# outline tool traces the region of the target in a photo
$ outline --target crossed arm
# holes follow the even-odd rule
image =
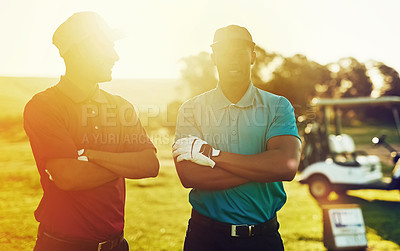
[[[46,167],[53,179],[56,186],[63,190],[82,190],[96,187],[121,177],[123,178],[138,179],[158,176],[159,162],[153,149],[147,149],[139,152],[133,152],[115,153],[92,150],[85,150],[85,154],[90,161],[82,161],[75,159],[52,159],[47,162]]]
[[[154,149],[147,149],[140,151],[117,153],[91,150],[87,148],[84,155],[88,157],[89,161],[81,161],[73,157],[69,158],[50,158],[61,153],[69,153],[64,156],[72,156],[72,152],[78,150],[64,122],[63,113],[58,107],[53,105],[52,100],[43,96],[39,96],[29,101],[24,110],[24,128],[30,140],[33,152],[38,159],[47,159],[45,167],[57,187],[63,190],[78,190],[91,189],[119,178],[125,178],[138,179],[157,176],[159,168],[159,163]],[[127,134],[141,135],[146,136],[140,122],[134,127],[125,128]],[[137,116],[132,107],[128,115],[127,119],[138,120]],[[52,155],[47,153],[52,151]]]
[[[248,182],[249,180],[236,175],[225,170],[217,166],[213,168],[206,166],[202,166],[187,160],[181,162],[177,162],[176,158],[174,158],[176,169],[179,177],[182,184],[185,188],[196,188],[206,190],[221,190],[226,189],[240,185]]]
[[[299,163],[301,146],[300,141],[295,136],[287,135],[272,137],[267,144],[267,151],[258,154],[250,155],[244,155],[226,152],[221,152],[219,156],[213,158],[217,165],[212,169],[205,166],[201,166],[189,161],[175,162],[176,168],[180,179],[183,186],[187,188],[195,188],[207,190],[217,190],[231,188],[251,181],[258,182],[265,182],[288,181],[292,180],[296,174]]]

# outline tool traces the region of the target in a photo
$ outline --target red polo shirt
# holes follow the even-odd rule
[[[111,152],[132,152],[155,148],[149,139],[138,118],[132,105],[122,98],[99,89],[89,96],[79,92],[64,76],[57,85],[37,94],[27,103],[24,113],[24,127],[29,139],[41,179],[41,183],[44,193],[41,201],[35,213],[35,217],[49,232],[70,237],[98,241],[105,240],[110,236],[121,232],[124,227],[125,179],[120,178],[95,188],[78,191],[63,191],[56,186],[45,171],[46,162],[50,159],[67,158],[78,158],[77,151],[83,148]]]

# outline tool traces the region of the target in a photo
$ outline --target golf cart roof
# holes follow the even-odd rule
[[[384,104],[400,104],[400,96],[385,96],[376,98],[368,97],[362,97],[340,98],[336,99],[326,98],[315,98],[312,100],[312,104],[318,106],[348,106],[363,105]]]

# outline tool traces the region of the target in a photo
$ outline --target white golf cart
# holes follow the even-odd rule
[[[356,147],[354,141],[350,135],[341,133],[341,109],[358,106],[389,105],[392,109],[398,131],[400,136],[400,122],[398,112],[395,106],[400,104],[400,97],[390,97],[373,98],[366,97],[360,98],[322,99],[314,99],[311,105],[315,108],[313,114],[314,117],[309,122],[305,128],[304,139],[304,144],[301,163],[299,169],[300,173],[299,178],[300,183],[309,185],[309,190],[312,196],[318,200],[326,200],[331,192],[334,191],[339,195],[344,193],[348,190],[361,189],[382,189],[387,190],[396,189],[400,189],[399,183],[395,178],[387,180],[383,178],[380,160],[377,156],[360,151],[356,151]],[[335,134],[332,134],[328,131],[331,123],[331,117],[334,121]],[[392,177],[400,176],[400,168],[397,168],[399,173]],[[380,142],[375,139],[375,143]]]

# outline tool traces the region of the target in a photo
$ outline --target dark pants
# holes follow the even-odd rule
[[[96,243],[82,242],[72,241],[68,240],[64,240],[60,238],[44,234],[44,232],[39,229],[38,235],[34,249],[34,251],[97,251],[98,247]],[[124,239],[119,243],[120,244],[111,249],[106,246],[99,250],[106,251],[129,251],[129,246],[127,241]]]
[[[284,250],[282,239],[278,231],[279,224],[274,217],[276,223],[264,231],[253,236],[249,237],[250,236],[235,237],[230,234],[228,225],[228,231],[224,230],[228,224],[218,222],[197,213],[192,214],[192,216],[189,222],[184,245],[184,251],[219,251],[250,250],[254,251],[263,250],[279,251]]]

